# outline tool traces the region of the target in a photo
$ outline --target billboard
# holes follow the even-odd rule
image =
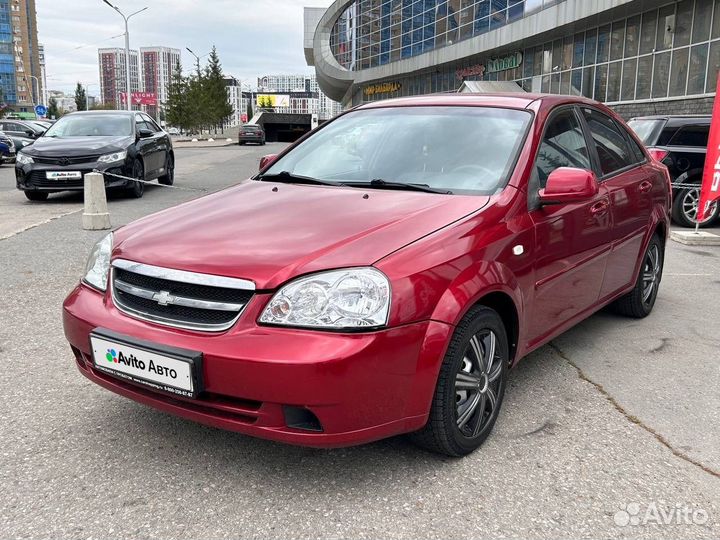
[[[152,92],[132,92],[131,95],[132,105],[142,105],[157,106],[157,97],[156,93]],[[123,105],[126,101],[126,92],[120,92],[120,101]]]
[[[286,94],[259,94],[257,97],[257,106],[261,108],[288,107],[290,107],[290,96]]]

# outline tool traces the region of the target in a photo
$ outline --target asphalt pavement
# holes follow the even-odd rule
[[[0,538],[542,538],[716,538],[720,537],[720,335],[716,326],[720,320],[720,248],[669,245],[665,275],[654,314],[642,321],[625,319],[606,312],[599,313],[531,355],[512,372],[504,404],[493,434],[480,450],[463,459],[450,459],[423,452],[401,437],[350,449],[314,450],[268,442],[209,428],[155,411],[92,385],[78,373],[63,334],[60,313],[61,302],[78,280],[92,244],[105,233],[82,231],[80,195],[53,195],[47,203],[30,203],[15,189],[12,167],[0,167],[0,456]],[[282,145],[270,144],[263,148],[237,146],[178,150],[176,185],[205,192],[150,187],[140,201],[111,194],[109,206],[114,227],[153,212],[238,182],[256,170],[260,155],[277,152]]]

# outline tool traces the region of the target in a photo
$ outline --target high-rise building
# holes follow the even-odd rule
[[[0,86],[2,101],[12,108],[21,117],[34,118],[33,106],[40,101],[41,72],[40,67],[35,0],[2,0],[0,4]]]
[[[275,106],[274,111],[281,112],[303,114],[317,114],[320,121],[331,119],[342,111],[341,104],[332,100],[322,92],[318,85],[316,75],[266,75],[258,79],[258,95],[269,94],[286,94],[290,97],[287,101],[288,106],[282,107]],[[257,102],[253,106],[257,109]]]
[[[48,102],[48,93],[46,73],[45,52],[43,44],[39,44],[38,49],[40,72],[40,97],[39,102],[47,106]]]
[[[104,48],[98,50],[101,101],[106,104],[112,104],[119,109],[124,108],[120,94],[126,92],[126,61],[124,48]],[[138,51],[130,49],[130,93],[141,90]]]
[[[302,75],[284,75],[268,75],[258,78],[257,88],[261,92],[309,92],[313,91],[308,84],[312,76]]]
[[[142,79],[142,87],[144,92],[153,93],[157,96],[158,106],[147,106],[147,113],[156,118],[158,118],[159,107],[168,100],[168,90],[171,80],[173,71],[180,60],[181,52],[179,49],[159,46],[157,47],[140,47],[140,56]]]

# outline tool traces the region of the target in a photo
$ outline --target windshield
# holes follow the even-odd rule
[[[380,179],[389,182],[426,185],[432,188],[460,193],[492,194],[502,189],[506,183],[532,117],[528,111],[485,107],[442,107],[395,107],[353,111],[339,118],[317,132],[276,162],[264,174],[269,176],[283,172],[333,182],[368,182]]]
[[[666,122],[664,119],[633,119],[628,122],[628,126],[632,129],[646,146],[650,146],[656,144],[659,136]]]
[[[133,136],[133,130],[132,118],[127,115],[114,115],[104,114],[102,115],[71,115],[63,117],[50,127],[45,133],[45,137],[61,137],[112,136]]]

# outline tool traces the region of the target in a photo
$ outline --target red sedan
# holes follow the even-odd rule
[[[277,155],[264,158],[259,175],[226,190],[141,219],[106,236],[92,251],[83,280],[64,302],[64,327],[81,373],[104,388],[159,409],[210,425],[283,442],[322,447],[352,445],[404,433],[431,450],[455,456],[470,453],[488,437],[501,408],[509,371],[522,357],[606,305],[634,318],[651,313],[661,280],[671,201],[668,170],[652,159],[626,125],[608,107],[582,98],[523,94],[484,96],[459,94],[384,101],[352,109]]]

